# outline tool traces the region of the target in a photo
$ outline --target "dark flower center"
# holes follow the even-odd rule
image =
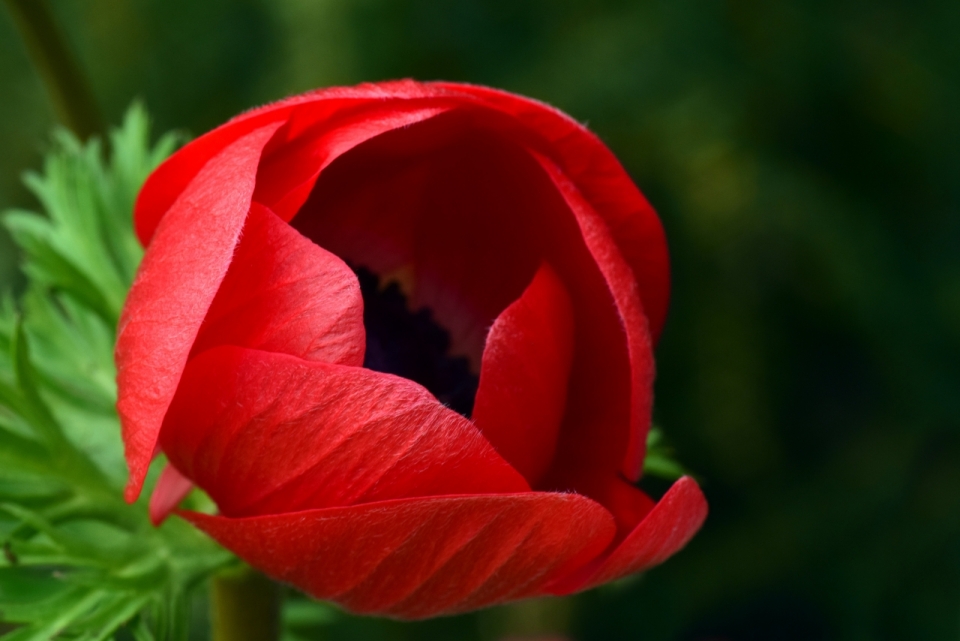
[[[405,296],[396,282],[391,282],[381,288],[378,276],[361,266],[353,269],[358,278],[364,304],[364,321],[366,336],[365,368],[400,376],[419,383],[432,393],[443,403],[467,418],[471,416],[479,379],[471,370],[467,357],[449,355],[450,339],[448,332],[435,321],[429,309],[410,310]]]

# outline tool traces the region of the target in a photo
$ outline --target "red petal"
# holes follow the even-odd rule
[[[430,83],[425,86],[443,97],[469,96],[486,106],[510,115],[538,134],[543,142],[537,149],[548,154],[562,169],[604,221],[620,251],[633,272],[654,339],[658,338],[665,320],[669,298],[669,261],[665,237],[659,218],[613,154],[593,133],[567,115],[544,103],[491,88],[453,83]]]
[[[231,261],[240,231],[250,206],[257,166],[261,151],[280,124],[275,122],[259,128],[229,144],[203,167],[165,215],[144,258],[127,299],[119,325],[116,358],[118,369],[118,410],[122,423],[125,452],[130,473],[125,497],[131,501],[138,496],[152,456],[165,412],[174,393],[195,337]]]
[[[161,164],[147,179],[139,194],[135,209],[135,226],[138,237],[144,246],[149,243],[161,219],[206,163],[239,138],[268,123],[284,121],[300,107],[308,106],[316,122],[323,121],[343,110],[378,102],[390,97],[408,99],[433,97],[436,92],[426,90],[424,86],[410,81],[395,82],[321,89],[285,99],[241,114],[225,124],[190,142]]]
[[[563,284],[545,262],[521,297],[507,308],[495,321],[487,337],[472,420],[498,452],[534,485],[548,468],[555,452],[558,434],[564,413],[570,368],[573,355],[573,312],[570,299]]]
[[[569,179],[546,157],[534,154],[553,181],[575,216],[580,228],[582,236],[601,271],[608,287],[614,298],[625,334],[630,364],[630,408],[628,437],[623,455],[621,471],[631,480],[636,480],[641,475],[652,408],[652,390],[654,375],[654,363],[651,339],[634,276],[614,243],[607,226]],[[589,436],[581,433],[584,438]]]
[[[264,204],[285,221],[291,220],[307,199],[320,172],[344,152],[367,140],[385,132],[403,128],[443,113],[449,107],[436,104],[426,107],[407,101],[377,101],[350,108],[344,107],[334,111],[329,103],[310,104],[297,107],[266,151],[259,170],[255,200]]]
[[[624,314],[616,305],[621,298],[632,304],[641,319],[631,323],[631,331],[644,340],[642,315],[636,286],[602,222],[594,212],[577,217],[542,167],[516,139],[523,140],[500,115],[461,109],[376,137],[343,155],[321,174],[310,199],[291,223],[313,241],[355,264],[369,267],[386,280],[396,278],[404,287],[414,308],[426,304],[451,333],[454,353],[468,354],[479,367],[487,329],[504,309],[520,296],[544,258],[553,265],[574,301],[576,320],[576,355],[561,438],[565,469],[587,467],[606,475],[625,467],[636,473],[635,461],[642,460],[643,432],[649,419],[652,369],[647,335],[647,363],[642,362],[643,344],[628,353]],[[608,263],[617,259],[630,280],[626,291],[615,297],[593,251]],[[558,473],[551,487],[574,488]],[[585,226],[595,231],[591,246],[583,235]],[[623,464],[628,451],[631,465]]]
[[[332,600],[352,611],[412,619],[464,611],[543,593],[544,584],[573,570],[599,554],[612,539],[614,527],[608,513],[593,501],[576,494],[527,493],[518,495],[435,497],[236,519],[192,513],[182,515],[252,565],[319,598]]]
[[[194,486],[192,482],[181,474],[173,465],[167,464],[161,473],[149,501],[149,514],[152,524],[157,525],[163,522],[166,518],[190,492]]]
[[[536,221],[539,214],[551,206],[562,215],[565,209],[549,182],[521,146],[490,128],[497,123],[479,122],[477,110],[454,110],[417,124],[383,134],[346,153],[321,174],[311,197],[291,224],[319,244],[354,264],[365,266],[387,279],[396,278],[405,286],[412,307],[428,306],[451,335],[452,352],[470,356],[479,368],[484,338],[491,323],[526,287],[540,263]]]
[[[218,345],[231,345],[288,354],[312,360],[358,366],[363,363],[365,340],[362,297],[356,277],[342,260],[305,238],[260,204],[254,204],[248,216],[232,262],[200,330],[193,348],[193,355]]]
[[[559,580],[550,590],[553,594],[561,595],[587,589],[644,570],[661,563],[684,547],[700,528],[707,516],[707,504],[697,483],[690,477],[680,478],[625,539],[608,554],[572,575]]]
[[[537,135],[539,150],[547,152],[562,168],[602,217],[640,285],[641,298],[654,337],[659,336],[665,319],[669,294],[669,270],[667,250],[662,227],[655,213],[610,151],[596,136],[567,115],[544,103],[491,88],[453,83],[417,83],[408,80],[319,90],[292,97],[240,115],[229,123],[192,142],[157,169],[144,186],[136,208],[137,230],[142,242],[147,243],[158,221],[204,163],[230,141],[269,120],[286,118],[293,110],[305,107],[315,110],[313,118],[319,122],[362,104],[417,100],[426,105],[431,99],[443,101],[446,106],[457,103],[480,105],[508,115]]]
[[[211,160],[223,154],[225,149],[255,131],[272,126],[276,129],[289,112],[289,108],[261,112],[256,116],[219,127],[190,142],[157,167],[146,180],[137,198],[134,216],[136,232],[141,243],[145,246],[150,242],[161,220],[192,182]]]
[[[397,498],[444,494],[516,492],[530,489],[522,477],[502,459],[469,421],[440,404],[429,392],[407,379],[359,368],[305,361],[285,355],[226,346],[206,351],[190,361],[164,426],[160,443],[173,464],[213,497],[224,514],[235,516],[291,511]]]

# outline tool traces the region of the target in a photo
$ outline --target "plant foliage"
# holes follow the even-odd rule
[[[26,183],[38,199],[45,215],[24,211],[7,211],[2,219],[22,250],[28,286],[17,304],[9,294],[0,303],[0,543],[0,632],[4,640],[80,639],[92,641],[121,637],[139,641],[186,638],[191,588],[234,558],[184,523],[174,518],[158,529],[150,525],[144,500],[127,506],[121,492],[125,468],[115,407],[116,396],[112,353],[118,316],[142,253],[133,233],[131,214],[134,199],[145,176],[178,144],[176,135],[166,135],[150,146],[148,117],[141,106],[130,108],[121,127],[111,133],[109,162],[99,141],[82,144],[64,130],[56,133],[41,174],[27,173]]]

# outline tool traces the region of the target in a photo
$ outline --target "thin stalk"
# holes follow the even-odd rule
[[[220,573],[212,580],[211,611],[212,641],[273,641],[280,638],[280,594],[279,587],[261,574],[247,567]]]
[[[520,639],[567,639],[575,616],[576,601],[569,598],[547,597],[523,601],[481,612],[481,623],[484,638],[495,639],[515,638]]]
[[[42,79],[59,119],[82,140],[103,132],[102,120],[91,90],[78,64],[71,54],[62,33],[58,28],[46,0],[4,0],[22,37],[28,52]]]

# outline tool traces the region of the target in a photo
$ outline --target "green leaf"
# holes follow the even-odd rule
[[[95,312],[108,324],[115,324],[118,313],[93,281],[67,257],[58,250],[54,241],[53,227],[49,222],[31,213],[14,211],[5,216],[4,222],[16,242],[30,257],[30,261],[25,265],[24,270],[33,282],[65,293]]]
[[[315,627],[329,624],[339,618],[340,612],[332,605],[304,598],[287,599],[284,604],[282,618],[285,626],[298,627]]]
[[[97,590],[85,590],[80,589],[69,591],[55,598],[37,605],[32,617],[36,622],[14,631],[0,638],[4,641],[48,641],[58,635],[72,623],[94,609],[104,598],[104,592]]]
[[[142,615],[137,617],[130,627],[130,631],[136,641],[156,641],[156,638],[147,625]]]
[[[42,205],[43,214],[21,211],[4,213],[3,221],[23,251],[27,288],[20,300],[0,294],[0,531],[3,553],[0,557],[0,621],[23,624],[2,639],[49,639],[55,637],[96,641],[111,638],[124,624],[140,640],[184,638],[193,590],[234,557],[185,523],[170,522],[154,529],[148,518],[145,498],[131,506],[123,502],[121,488],[126,472],[115,407],[116,395],[113,355],[117,318],[143,252],[131,224],[133,203],[145,177],[180,141],[176,135],[166,135],[154,147],[149,144],[149,121],[143,108],[134,104],[120,129],[111,133],[111,155],[108,162],[98,141],[82,144],[66,132],[58,132],[42,173],[27,174],[26,181]]]
[[[60,479],[34,474],[19,473],[10,471],[11,466],[0,473],[0,501],[10,501],[20,504],[49,503],[66,498],[71,494],[69,486]],[[2,436],[0,436],[0,450],[4,449]]]
[[[691,473],[675,460],[672,448],[665,444],[663,433],[659,427],[654,426],[649,430],[647,441],[647,451],[643,467],[644,476],[651,476],[672,481]]]
[[[83,627],[91,631],[79,637],[84,641],[103,641],[111,637],[115,632],[148,604],[153,597],[152,595],[133,592],[114,595],[100,604],[96,614],[83,621]]]
[[[0,567],[0,620],[20,622],[20,620],[10,612],[15,612],[17,607],[50,600],[71,589],[70,585],[57,577],[48,569],[43,569],[19,567]]]
[[[23,329],[22,323],[17,323],[14,332],[11,347],[11,358],[19,394],[18,405],[22,417],[28,420],[37,430],[39,436],[49,445],[55,447],[60,446],[64,440],[62,432],[46,405],[41,398],[37,389],[36,380],[27,342]]]

